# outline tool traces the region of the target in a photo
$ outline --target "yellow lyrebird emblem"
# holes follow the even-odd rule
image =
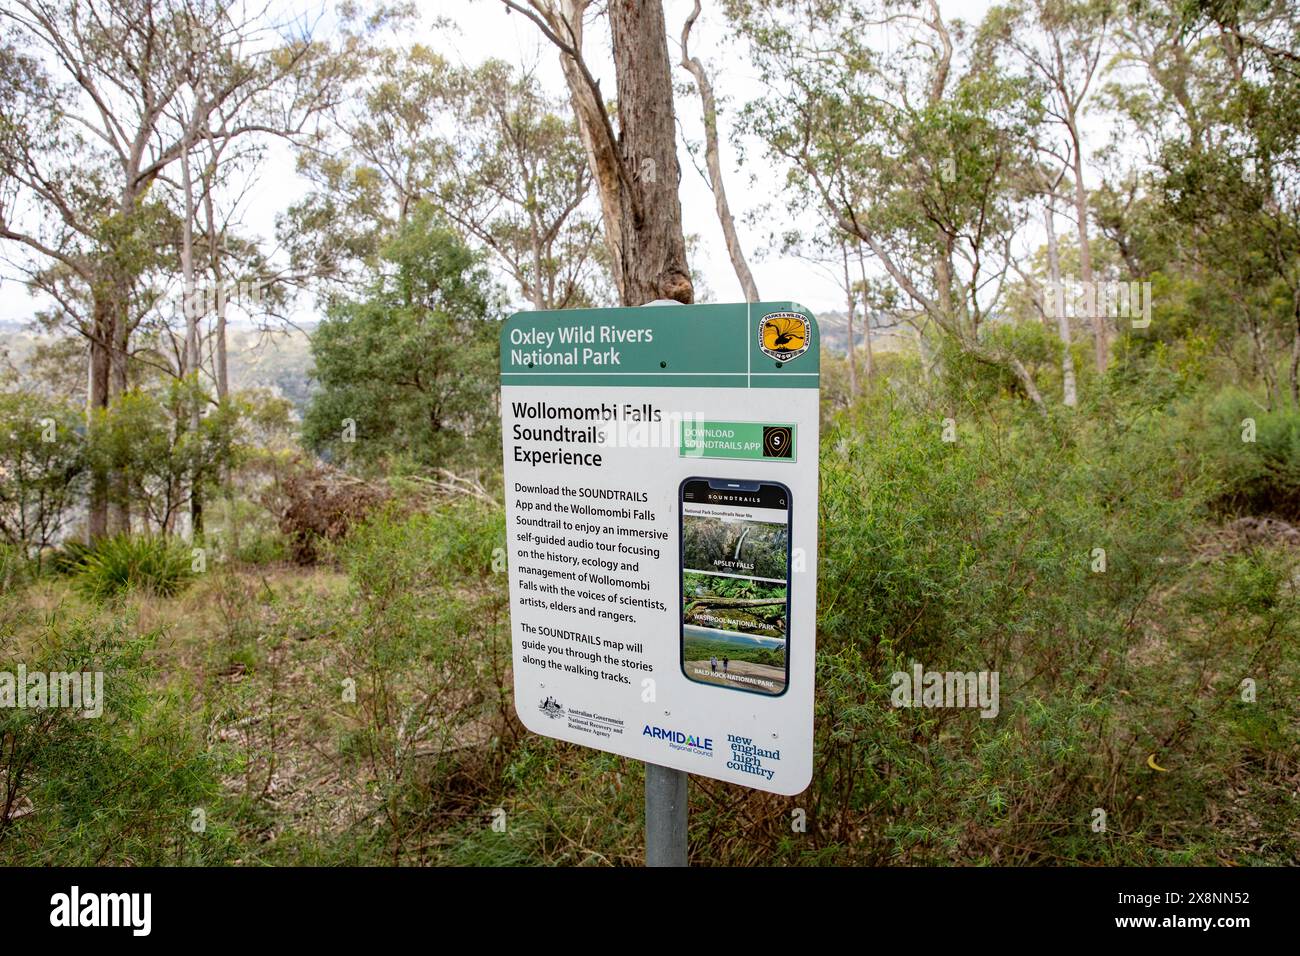
[[[804,353],[809,348],[810,328],[809,321],[804,315],[794,312],[774,312],[763,316],[760,322],[759,346],[762,352],[780,362],[786,362]]]

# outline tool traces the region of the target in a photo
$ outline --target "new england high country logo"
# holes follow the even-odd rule
[[[809,348],[810,330],[809,320],[802,314],[795,312],[773,312],[763,316],[759,324],[759,347],[764,354],[782,363],[787,362],[803,354]]]
[[[644,725],[643,735],[662,740],[667,741],[672,749],[682,749],[711,756],[713,751],[713,742],[711,738],[688,734],[678,731]]]

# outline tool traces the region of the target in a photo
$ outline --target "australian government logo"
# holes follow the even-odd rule
[[[564,715],[565,710],[563,706],[551,696],[547,696],[539,705],[539,710],[546,716],[551,719],[557,719]]]
[[[622,719],[577,708],[571,706],[567,711],[566,727],[573,731],[602,738],[609,738],[622,736],[624,732],[624,723]]]
[[[759,324],[759,347],[763,353],[781,363],[787,363],[808,351],[811,335],[810,323],[807,317],[800,313],[783,311],[770,313],[763,316]]]
[[[654,726],[645,725],[642,735],[656,739],[666,741],[670,749],[693,753],[708,757],[713,757],[713,740],[709,738]]]

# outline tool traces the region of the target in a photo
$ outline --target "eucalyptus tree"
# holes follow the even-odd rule
[[[353,78],[347,98],[334,113],[333,137],[302,152],[300,164],[316,188],[282,220],[281,232],[298,266],[344,286],[374,265],[385,242],[403,228],[417,205],[432,204],[467,237],[492,254],[534,308],[553,309],[600,303],[607,298],[599,223],[589,209],[592,181],[575,123],[546,95],[532,73],[493,59],[475,67],[458,67],[427,46],[394,47],[377,44],[370,47],[366,70]]]
[[[1026,142],[1039,117],[1024,85],[973,56],[935,4],[852,3],[733,0],[727,5],[769,87],[745,108],[743,126],[761,139],[772,156],[786,165],[792,196],[818,201],[841,230],[863,242],[912,308],[924,314],[958,350],[979,362],[1003,368],[1015,377],[1027,397],[1040,408],[1044,403],[1031,374],[1014,353],[987,334],[986,323],[996,312],[1012,257],[1012,241],[1025,219],[1024,170],[1032,158]]]
[[[0,173],[4,182],[0,234],[33,284],[66,307],[89,350],[88,407],[106,409],[112,396],[126,391],[128,343],[139,313],[131,308],[133,286],[158,257],[157,229],[167,210],[150,191],[161,174],[181,154],[183,143],[175,130],[166,129],[165,107],[180,91],[182,33],[154,0],[132,0],[110,4],[16,0],[0,9],[10,69],[5,71],[6,95],[0,147]],[[110,475],[98,469],[91,479],[89,529],[92,537],[107,531]],[[115,531],[130,523],[123,503],[114,509]]]
[[[678,193],[681,173],[677,157],[674,97],[662,0],[629,0],[607,5],[617,92],[613,115],[589,67],[584,50],[585,17],[593,6],[589,0],[503,0],[506,8],[530,19],[557,49],[602,210],[605,238],[614,281],[623,305],[639,305],[661,297],[689,304],[695,300]]]
[[[1090,239],[1088,190],[1085,180],[1087,153],[1081,127],[1083,111],[1096,86],[1110,40],[1115,14],[1113,0],[1015,0],[990,10],[981,27],[986,38],[997,38],[993,49],[1001,48],[1010,54],[1013,69],[1020,70],[1045,107],[1046,117],[1062,129],[1073,180],[1073,204],[1078,236],[1080,280],[1088,290],[1095,287]],[[1095,361],[1098,373],[1104,373],[1109,363],[1110,333],[1104,309],[1097,308],[1092,316]]]
[[[727,192],[722,167],[717,98],[707,67],[699,57],[690,55],[689,37],[702,11],[701,0],[695,0],[693,8],[684,24],[681,34],[681,66],[691,75],[700,96],[705,140],[705,160],[708,184],[714,197],[715,211],[721,227],[729,257],[746,301],[755,302],[760,298],[757,286],[745,255],[736,227]],[[850,350],[849,361],[851,392],[856,392],[852,346],[852,307],[850,303],[849,324]]]
[[[1128,120],[1128,128],[1143,132],[1144,162],[1119,174],[1097,198],[1096,217],[1125,258],[1174,277],[1197,314],[1186,318],[1231,359],[1240,340],[1249,346],[1250,372],[1262,382],[1268,407],[1277,400],[1284,363],[1292,402],[1300,406],[1300,74],[1300,16],[1292,5],[1278,0],[1180,3],[1169,0],[1128,8],[1120,29],[1122,45],[1116,61],[1125,68],[1104,91],[1112,108]]]
[[[1203,29],[1211,38],[1229,77],[1221,113],[1231,145],[1179,168],[1166,162],[1166,192],[1179,219],[1193,223],[1199,236],[1216,254],[1216,264],[1232,275],[1245,268],[1262,278],[1256,309],[1265,323],[1284,315],[1290,343],[1287,371],[1291,403],[1300,409],[1300,11],[1283,0],[1261,0],[1257,2],[1199,0],[1182,8],[1187,30]],[[1180,149],[1170,150],[1176,160]]]
[[[266,115],[254,117],[242,108],[322,53],[305,29],[273,31],[265,27],[265,12],[228,0],[11,0],[0,7],[0,56],[5,62],[0,122],[0,239],[30,285],[59,304],[57,312],[88,344],[88,408],[101,411],[127,390],[132,335],[156,303],[143,279],[169,262],[177,214],[165,194],[178,161],[195,147],[202,134],[230,137],[266,129]],[[93,538],[110,529],[109,486],[121,479],[97,468],[90,483],[89,532]],[[200,97],[194,97],[195,52],[208,48],[214,67]],[[128,497],[119,487],[111,515],[114,530],[130,529]],[[300,92],[321,96],[318,78],[300,87]]]
[[[534,309],[556,309],[598,304],[608,299],[607,265],[599,219],[588,209],[593,182],[574,120],[566,115],[564,106],[548,97],[530,72],[514,69],[500,61],[490,61],[457,76],[458,98],[462,106],[454,157],[439,177],[435,200],[448,218],[494,253]]]

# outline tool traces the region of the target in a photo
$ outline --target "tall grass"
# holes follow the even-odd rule
[[[174,539],[161,536],[120,534],[100,541],[82,557],[75,570],[76,587],[86,596],[95,600],[104,600],[131,590],[137,590],[161,597],[172,597],[184,589],[193,577],[191,552],[184,544]]]

